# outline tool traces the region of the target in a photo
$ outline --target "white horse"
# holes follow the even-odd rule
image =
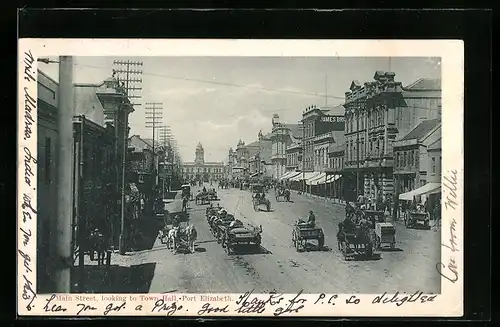
[[[189,251],[192,253],[196,252],[195,251],[195,242],[197,238],[197,232],[194,226],[194,225],[190,224],[185,230],[184,233],[186,237]]]
[[[175,253],[177,252],[178,244],[178,237],[179,227],[174,227],[168,231],[167,238],[167,249],[171,250]]]

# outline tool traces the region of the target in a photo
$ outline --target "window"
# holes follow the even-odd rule
[[[403,166],[406,167],[407,165],[407,153],[405,150],[403,158]]]
[[[400,167],[401,166],[400,159],[400,154],[399,151],[396,155],[396,167]]]
[[[412,166],[414,162],[413,157],[414,154],[413,151],[410,151],[409,156],[409,165]]]
[[[51,182],[51,160],[52,162],[51,153],[51,139],[47,136],[45,139],[45,156],[44,169],[45,167],[44,175],[44,179],[47,184]]]
[[[435,173],[436,171],[436,158],[434,157],[432,157],[432,173]]]

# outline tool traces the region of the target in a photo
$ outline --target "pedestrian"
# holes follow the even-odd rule
[[[439,229],[441,221],[441,208],[440,201],[437,201],[433,214],[434,218],[434,231],[436,231]]]

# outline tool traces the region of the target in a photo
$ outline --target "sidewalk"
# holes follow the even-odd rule
[[[136,223],[138,230],[136,241],[130,240],[130,244],[128,252],[124,255],[117,253],[111,253],[111,266],[102,265],[98,266],[96,261],[91,261],[88,255],[85,256],[85,262],[83,270],[84,281],[84,293],[147,293],[149,289],[154,273],[156,265],[154,262],[145,263],[144,251],[152,249],[157,238],[159,228],[163,225],[163,221],[160,221],[154,217],[145,217],[140,219]],[[72,271],[73,288],[72,292],[79,292],[78,285],[80,277],[81,271],[79,267],[75,266]]]
[[[292,191],[294,192],[299,196],[301,196],[315,198],[323,200],[325,200],[325,197],[308,193],[303,193],[299,195],[299,191]],[[335,198],[328,198],[327,196],[326,201],[328,202],[332,202],[333,204],[342,205],[346,205],[346,201],[344,200],[339,199]]]

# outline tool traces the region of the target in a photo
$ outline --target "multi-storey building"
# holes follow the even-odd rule
[[[322,108],[314,106],[309,107],[304,111],[302,116],[303,132],[303,140],[302,144],[303,148],[303,171],[308,172],[313,172],[318,165],[324,166],[327,160],[327,151],[328,145],[323,144],[321,135],[331,132],[344,132],[344,107],[341,105],[336,107],[326,107]],[[332,134],[325,136],[326,141]],[[315,143],[321,145],[315,147]]]
[[[428,147],[441,139],[441,123],[440,119],[433,119],[424,121],[418,125],[407,134],[393,143],[394,157],[395,157],[394,168],[395,186],[396,194],[408,192],[416,189],[424,185],[428,182],[428,170],[429,155],[427,151]]]
[[[336,143],[330,143],[328,149],[328,166],[324,171],[330,176],[327,181],[330,183],[329,195],[334,198],[340,199],[344,199],[344,178],[342,178],[342,175],[344,167],[344,156],[346,144],[344,135],[338,138]]]
[[[354,181],[353,185],[347,185],[348,189],[355,190],[353,193],[366,195],[373,198],[379,195],[386,196],[393,196],[393,170],[394,160],[392,143],[400,135],[404,135],[423,120],[440,118],[441,110],[441,88],[439,79],[421,79],[404,88],[401,82],[394,81],[395,73],[378,71],[374,75],[374,82],[367,82],[362,85],[357,81],[351,82],[350,91],[345,93],[346,123],[346,131],[345,171],[353,174],[353,178],[345,179]]]
[[[183,180],[191,180],[207,182],[221,180],[223,177],[224,170],[224,166],[223,162],[206,162],[204,159],[204,150],[202,144],[199,142],[195,151],[195,158],[194,162],[184,162],[182,166]]]
[[[271,162],[273,167],[273,176],[275,179],[279,179],[287,172],[287,148],[297,141],[298,134],[299,134],[300,124],[286,124],[281,122],[278,114],[274,114],[272,121],[272,132],[270,136],[272,144]]]
[[[121,194],[120,187],[124,146],[128,130],[125,125],[126,117],[133,109],[123,89],[119,87],[117,80],[112,78],[100,84],[73,84],[73,92],[73,158],[76,163],[73,167],[74,183],[73,205],[74,209],[73,224],[84,235],[97,227],[116,246],[119,237],[110,230],[119,230],[120,216],[118,201]],[[57,204],[57,150],[59,141],[57,120],[59,109],[59,84],[39,70],[38,75],[38,99],[37,103],[38,127],[38,160],[38,184],[37,201],[38,205],[37,236],[37,269],[37,292],[41,293],[54,292],[53,267],[46,266],[47,258],[53,256],[56,231],[54,230]],[[81,243],[74,233],[73,238],[73,245],[83,249],[86,245]]]

